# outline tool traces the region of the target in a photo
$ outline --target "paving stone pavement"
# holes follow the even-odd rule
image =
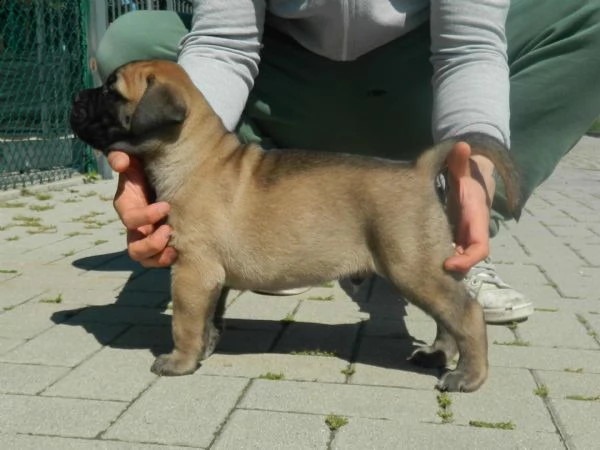
[[[510,326],[489,326],[490,377],[477,393],[440,396],[433,388],[439,373],[412,368],[405,360],[415,346],[434,338],[435,324],[419,310],[394,297],[380,280],[365,282],[351,299],[346,283],[330,283],[298,296],[277,297],[235,292],[228,298],[228,329],[216,353],[193,375],[177,378],[158,378],[148,371],[155,355],[171,347],[168,270],[147,270],[132,262],[124,251],[125,236],[111,204],[115,180],[84,183],[79,180],[0,194],[0,448],[5,449],[357,449],[454,449],[459,448],[600,449],[600,294],[600,139],[584,138],[528,203],[520,224],[508,223],[492,243],[493,257],[501,276],[533,299],[537,311],[528,321]],[[326,420],[331,414],[347,420],[330,427]]]

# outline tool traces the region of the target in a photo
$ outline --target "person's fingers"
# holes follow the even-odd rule
[[[170,247],[166,247],[163,251],[151,258],[140,261],[141,265],[147,268],[156,268],[169,267],[174,263],[177,258],[177,254],[174,248]]]
[[[146,236],[136,230],[129,231],[127,236],[128,244],[128,252],[131,258],[136,261],[141,262],[150,260],[156,257],[167,248],[172,229],[167,225],[162,225],[152,233]]]
[[[466,176],[471,176],[470,165],[471,147],[466,142],[457,142],[452,151],[448,154],[447,161],[448,170],[454,179]]]
[[[449,271],[462,273],[463,274],[467,273],[470,269],[489,255],[489,245],[485,242],[479,242],[471,245],[461,253],[457,253],[446,260],[444,264],[444,268]]]
[[[130,158],[126,153],[118,151],[113,151],[108,154],[107,158],[110,165],[112,169],[119,173],[121,173],[125,171],[129,168],[130,164]]]
[[[170,205],[165,202],[159,202],[148,205],[128,207],[127,209],[116,205],[117,212],[123,224],[130,230],[134,230],[151,225],[156,224],[166,217],[170,211]]]

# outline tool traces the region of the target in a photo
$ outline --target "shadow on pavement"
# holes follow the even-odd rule
[[[364,281],[356,294],[349,282],[343,280],[339,284],[346,293],[370,318],[361,323],[333,324],[294,321],[289,323],[273,320],[225,318],[225,331],[215,353],[236,354],[275,353],[303,353],[310,349],[317,349],[322,352],[330,352],[350,362],[427,374],[438,376],[440,371],[423,369],[410,364],[406,360],[411,353],[426,342],[413,339],[408,330],[404,318],[406,314],[406,302],[393,294],[385,281],[373,277]],[[170,273],[169,269],[145,269],[130,259],[125,251],[83,258],[75,261],[73,265],[84,270],[108,272],[131,271],[130,276],[113,304],[89,306],[68,311],[59,311],[53,314],[52,321],[66,325],[83,327],[90,333],[99,334],[98,324],[114,325],[119,324],[124,326],[123,332],[109,342],[97,335],[98,342],[113,348],[147,349],[155,355],[170,351],[173,345],[171,334],[171,316],[166,312],[169,301]],[[394,330],[381,333],[365,333],[365,328],[382,323]]]

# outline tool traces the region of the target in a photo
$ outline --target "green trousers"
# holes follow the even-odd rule
[[[267,28],[265,32],[259,73],[237,130],[242,140],[259,142],[266,147],[297,148],[360,153],[398,159],[411,159],[431,143],[431,118],[432,96],[430,80],[432,70],[429,61],[429,26],[424,26],[351,62],[335,62],[311,53],[286,36]],[[522,192],[524,201],[553,171],[562,157],[574,146],[600,113],[600,0],[513,0],[507,22],[507,32],[511,95],[511,148],[522,176]],[[190,18],[165,11],[142,11],[126,14],[112,24],[101,41],[96,57],[101,74],[105,76],[119,66],[132,60],[158,58],[176,60],[179,41],[188,30]],[[501,187],[494,201],[494,210],[502,215],[505,211]]]

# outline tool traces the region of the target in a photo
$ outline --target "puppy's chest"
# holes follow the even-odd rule
[[[215,242],[222,240],[223,222],[209,209],[202,207],[197,208],[190,205],[186,208],[181,208],[173,205],[167,221],[172,229],[169,245],[175,248],[178,252],[193,253],[206,250],[208,246],[213,247]]]

